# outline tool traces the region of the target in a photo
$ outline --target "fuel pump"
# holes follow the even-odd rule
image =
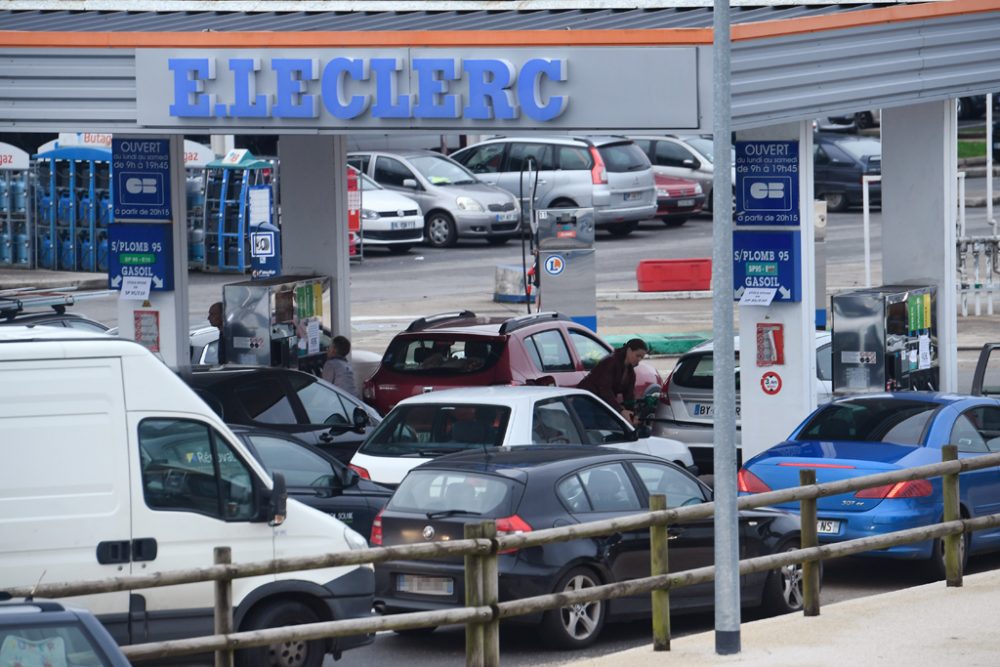
[[[537,253],[536,277],[539,285],[539,308],[564,313],[577,322],[595,331],[597,327],[596,308],[596,260],[594,248],[595,232],[593,208],[536,209],[534,218]]]

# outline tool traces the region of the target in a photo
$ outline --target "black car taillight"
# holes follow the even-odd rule
[[[508,517],[495,519],[497,535],[507,535],[531,532],[534,529],[523,519],[515,514]],[[509,549],[497,552],[501,554],[508,554],[516,552],[518,549]]]
[[[384,509],[379,511],[373,521],[371,531],[369,542],[371,546],[381,546],[383,543],[382,520]]]

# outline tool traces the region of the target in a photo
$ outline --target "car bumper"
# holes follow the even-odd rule
[[[685,444],[690,451],[695,465],[702,474],[713,472],[714,468],[714,427],[710,425],[689,424],[666,419],[654,419],[651,426],[651,431],[654,436],[677,440]],[[738,427],[736,433],[737,457],[737,465],[742,465],[741,433]]]
[[[598,226],[606,226],[650,219],[655,217],[657,209],[656,202],[651,203],[644,203],[631,206],[618,205],[614,207],[595,207],[595,224]]]
[[[339,620],[358,618],[365,618],[371,616],[374,602],[373,593],[375,586],[374,571],[369,567],[360,567],[324,585],[331,594],[325,601],[334,619]],[[334,653],[371,644],[374,640],[374,633],[333,638],[332,643]]]
[[[453,212],[459,236],[505,236],[512,237],[518,234],[520,226],[520,214],[515,211],[512,217],[509,212],[502,213],[486,212],[473,212],[460,211]]]
[[[705,201],[705,194],[665,198],[658,199],[657,204],[656,216],[660,218],[666,218],[672,216],[693,214],[698,212],[703,208]]]

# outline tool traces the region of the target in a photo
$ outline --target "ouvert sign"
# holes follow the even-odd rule
[[[560,129],[608,127],[610,116],[619,128],[699,128],[698,47],[614,48],[568,48],[444,49],[418,48],[342,49],[232,49],[184,50],[140,49],[136,51],[138,120],[145,127],[238,127],[384,129],[423,127],[550,127]],[[650,70],[658,73],[652,80],[646,75]]]

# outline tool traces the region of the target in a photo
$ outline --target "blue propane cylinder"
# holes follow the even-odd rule
[[[99,203],[98,226],[108,226],[111,222],[112,208],[110,198],[107,196],[102,196]]]
[[[50,195],[43,195],[40,200],[39,207],[39,219],[46,222],[50,221],[50,218],[53,207],[53,201]]]
[[[31,249],[28,235],[24,233],[15,234],[14,261],[18,264],[26,265],[30,263]]]
[[[227,244],[226,251],[226,262],[227,266],[242,269],[239,265],[239,246],[235,243]]]
[[[76,242],[72,238],[65,237],[59,241],[59,268],[65,270],[75,270],[78,268],[77,264],[78,250]]]
[[[39,263],[42,268],[52,269],[54,265],[54,250],[51,237],[47,234],[42,237],[41,250],[39,256]]]
[[[206,247],[204,230],[198,229],[191,229],[189,232],[189,261],[196,262],[203,262],[205,258],[205,253]]]
[[[84,195],[80,198],[77,213],[77,219],[78,223],[88,223],[92,205],[92,201],[88,195]]]
[[[98,240],[97,257],[97,270],[100,272],[107,272],[108,270],[109,252],[107,236],[102,235]]]
[[[11,205],[13,210],[17,212],[23,212],[26,207],[26,188],[24,178],[13,180],[10,187],[11,191]]]
[[[0,213],[5,214],[8,210],[9,207],[10,193],[8,182],[5,178],[0,177]]]
[[[0,232],[0,264],[8,264],[12,263],[13,253],[11,235],[5,232]]]
[[[73,200],[70,194],[66,193],[62,193],[59,198],[57,208],[57,219],[60,224],[69,224],[73,221],[72,217],[73,209]]]
[[[80,269],[84,271],[94,271],[96,265],[92,265],[92,263],[95,259],[94,254],[94,249],[93,244],[89,238],[81,240],[80,245],[80,255],[79,259],[80,265]]]

